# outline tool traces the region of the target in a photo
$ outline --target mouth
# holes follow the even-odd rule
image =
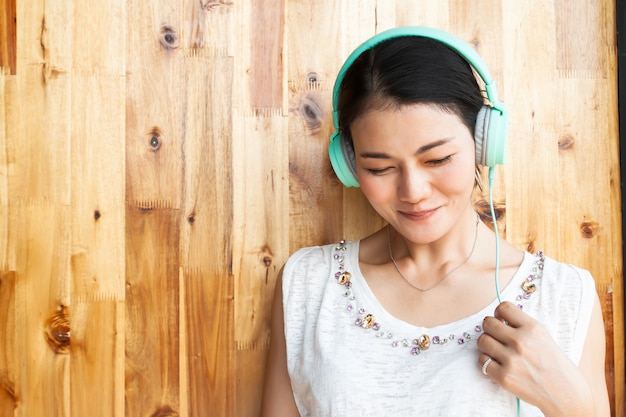
[[[424,210],[416,211],[399,211],[399,213],[403,216],[412,220],[426,220],[432,217],[437,211],[436,207],[435,209]]]

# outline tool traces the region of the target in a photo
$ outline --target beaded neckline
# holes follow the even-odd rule
[[[354,324],[364,330],[372,333],[377,339],[387,339],[393,348],[407,348],[410,354],[415,356],[427,350],[432,346],[442,346],[453,344],[463,345],[483,331],[481,324],[475,325],[473,329],[468,329],[460,335],[430,335],[425,333],[408,337],[398,337],[391,332],[387,331],[366,306],[360,305],[352,289],[352,274],[345,269],[345,252],[347,248],[345,240],[341,240],[338,245],[334,248],[333,257],[336,263],[336,271],[334,276],[337,282],[344,290],[344,296],[346,300],[346,310],[354,314]],[[545,259],[543,252],[537,252],[531,272],[520,285],[521,290],[516,299],[517,305],[521,310],[538,288],[537,281],[542,278]]]

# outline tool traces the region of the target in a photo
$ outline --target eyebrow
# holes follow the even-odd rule
[[[453,138],[444,138],[419,147],[415,154],[416,155],[421,155],[427,152],[432,149],[445,144],[449,142]],[[359,155],[363,158],[386,159],[390,158],[390,155],[382,152],[364,152]]]

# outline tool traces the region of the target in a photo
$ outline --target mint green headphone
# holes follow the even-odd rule
[[[335,131],[330,138],[329,155],[332,166],[339,180],[347,187],[358,187],[355,156],[352,144],[342,136],[338,123],[339,117],[337,109],[340,89],[345,73],[360,55],[383,41],[398,37],[413,36],[428,38],[441,42],[457,52],[462,57],[474,68],[485,84],[486,93],[489,104],[485,104],[478,113],[474,134],[476,154],[476,163],[492,168],[497,164],[504,164],[508,125],[508,113],[504,104],[499,101],[495,83],[488,69],[476,51],[469,45],[453,35],[433,28],[412,26],[405,26],[392,29],[379,33],[363,43],[349,56],[341,68],[334,85],[333,94],[333,122]]]

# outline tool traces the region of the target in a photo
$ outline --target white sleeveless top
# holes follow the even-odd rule
[[[295,400],[302,417],[463,416],[516,416],[516,398],[482,373],[478,363],[479,352],[476,344],[484,317],[493,313],[498,301],[494,293],[494,300],[480,311],[462,320],[431,328],[418,327],[395,318],[380,305],[360,272],[358,260],[359,241],[301,249],[290,257],[283,271],[283,295],[288,369]],[[522,264],[510,283],[501,293],[501,298],[518,304],[529,315],[542,322],[564,352],[575,364],[579,362],[594,302],[595,284],[589,272],[539,255],[525,254]],[[537,408],[521,402],[521,417],[544,416]],[[341,271],[351,272],[349,283],[340,283],[345,277]]]

